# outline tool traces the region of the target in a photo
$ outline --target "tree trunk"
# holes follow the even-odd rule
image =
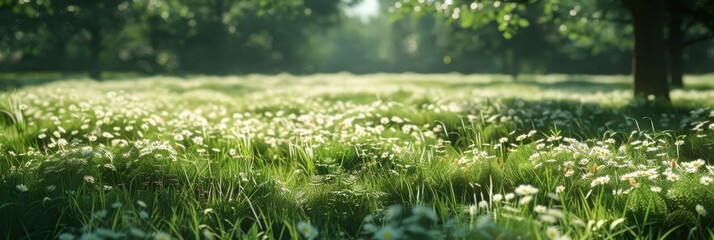
[[[519,68],[519,63],[517,58],[515,49],[509,45],[507,45],[503,55],[502,69],[502,73],[510,76],[512,81],[516,81],[519,74],[520,69]],[[510,43],[505,43],[508,44],[512,44]]]
[[[635,97],[645,97],[654,96],[659,100],[669,101],[669,88],[667,74],[667,70],[664,35],[664,0],[625,0],[625,3],[632,15],[635,39],[632,72],[634,76],[634,93]]]
[[[670,19],[668,37],[669,48],[670,80],[670,86],[673,88],[683,88],[683,38],[684,33],[682,28],[683,22],[682,11],[676,7],[675,1],[680,1],[678,0],[670,0]]]
[[[223,20],[224,16],[226,13],[231,3],[224,0],[215,0],[214,7],[215,14],[217,18],[215,34],[216,42],[215,50],[217,56],[215,60],[217,61],[216,67],[217,73],[223,75],[228,73],[228,49],[227,45],[229,36],[226,25]]]
[[[160,40],[158,34],[160,33],[159,26],[162,20],[157,16],[152,16],[148,18],[149,26],[149,41],[152,51],[149,64],[150,68],[151,69],[147,69],[150,74],[156,74],[164,68],[159,62],[159,58]]]
[[[57,61],[57,70],[61,72],[62,74],[66,73],[67,69],[66,61],[67,51],[67,43],[68,41],[64,38],[60,37],[62,36],[55,35],[55,43],[54,48],[56,52],[54,53],[56,54],[54,60]]]
[[[90,50],[90,54],[89,73],[90,78],[97,80],[101,80],[100,56],[102,49],[102,39],[101,30],[99,26],[95,25],[89,28],[90,38],[89,46]]]

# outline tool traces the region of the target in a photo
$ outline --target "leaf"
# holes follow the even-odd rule
[[[468,28],[474,25],[474,16],[473,14],[465,13],[463,14],[461,14],[461,19],[460,26],[463,28]]]
[[[528,20],[526,19],[521,18],[521,19],[518,20],[518,24],[520,27],[524,27],[524,28],[529,26],[529,24],[530,24]]]
[[[512,33],[511,33],[507,31],[503,33],[503,37],[507,39],[511,39],[513,37]]]
[[[498,29],[500,31],[505,31],[507,28],[508,27],[508,23],[507,22],[503,22],[499,24]]]

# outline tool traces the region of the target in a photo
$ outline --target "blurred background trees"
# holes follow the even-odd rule
[[[544,73],[593,74],[630,74],[633,54],[633,31],[631,15],[621,0],[595,1],[482,1],[306,0],[67,0],[0,0],[0,72],[85,72],[97,80],[103,71],[155,74],[234,74],[290,72],[300,74],[347,71],[357,73],[386,72],[433,72],[502,73],[517,79],[520,74]],[[671,86],[682,86],[682,73],[714,72],[714,6],[711,0],[666,0],[664,33]],[[379,8],[369,16],[352,11],[358,4],[378,4]]]
[[[611,47],[630,47],[632,51],[632,69],[634,95],[639,96],[655,96],[669,102],[669,86],[682,87],[683,48],[696,41],[710,39],[713,28],[709,28],[714,7],[714,1],[706,0],[673,1],[657,0],[587,0],[583,1],[551,0],[535,1],[531,0],[511,1],[487,0],[447,0],[443,2],[437,1],[401,1],[393,4],[398,16],[413,15],[430,15],[443,18],[464,29],[482,29],[495,24],[505,39],[512,39],[518,31],[531,25],[536,15],[538,26],[553,25],[567,38],[570,43],[592,48],[595,55],[601,49]],[[503,55],[508,59],[526,60],[512,46],[522,46],[524,43],[510,45]],[[693,26],[700,26],[698,36],[690,40],[683,40],[690,31]],[[543,32],[536,36],[543,36],[547,33]]]

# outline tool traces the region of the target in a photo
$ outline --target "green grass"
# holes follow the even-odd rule
[[[714,234],[714,218],[705,211],[714,211],[714,164],[714,76],[688,76],[688,88],[672,91],[673,106],[631,100],[627,76],[525,76],[515,83],[502,76],[476,75],[366,75],[329,74],[298,77],[288,75],[231,77],[194,76],[183,79],[168,77],[124,78],[98,82],[82,79],[67,79],[5,91],[0,96],[0,239],[92,238],[115,239],[246,239],[353,238],[452,239],[510,238],[542,239],[710,239]],[[20,83],[22,76],[2,75]]]

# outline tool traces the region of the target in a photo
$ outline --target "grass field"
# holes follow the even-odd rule
[[[82,79],[56,81],[2,92],[0,105],[0,239],[68,239],[355,239],[714,239],[714,196],[714,89],[714,75],[687,77],[688,89],[672,91],[673,106],[632,100],[628,76],[524,76],[516,83],[503,76],[475,75],[358,75],[334,74],[297,77],[287,75],[231,77],[153,77],[96,82]]]

